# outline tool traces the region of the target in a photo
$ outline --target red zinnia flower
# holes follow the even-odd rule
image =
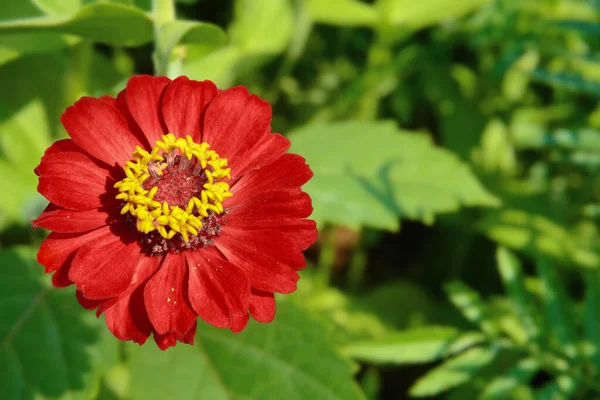
[[[285,137],[270,132],[271,110],[269,104],[239,86],[221,92],[211,81],[199,82],[180,77],[172,81],[165,77],[135,76],[117,97],[83,98],[67,109],[61,120],[71,139],[57,141],[46,152],[36,170],[39,177],[38,189],[51,203],[33,224],[53,231],[41,245],[37,258],[52,276],[53,286],[62,287],[76,283],[78,301],[85,307],[105,314],[107,326],[118,339],[144,343],[152,332],[159,348],[165,349],[178,341],[193,344],[197,316],[216,327],[228,327],[235,332],[241,331],[248,322],[248,314],[260,322],[271,322],[275,313],[274,292],[289,293],[295,290],[299,270],[306,266],[302,251],[316,240],[315,222],[305,219],[312,212],[311,199],[299,188],[313,176],[303,158],[286,152],[290,144]]]

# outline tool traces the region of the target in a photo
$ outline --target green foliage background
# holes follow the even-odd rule
[[[600,1],[594,0],[150,0],[16,0],[0,2],[0,396],[4,399],[398,399],[426,397],[440,399],[600,399],[600,178]],[[213,80],[223,89],[241,83],[274,105],[273,129],[290,137],[292,150],[306,157],[316,176],[304,187],[312,195],[321,238],[306,254],[309,264],[294,295],[279,297],[275,323],[253,324],[237,335],[199,323],[196,344],[160,352],[150,343],[142,347],[114,340],[100,319],[78,306],[72,289],[53,289],[34,256],[46,232],[30,229],[29,222],[45,207],[33,170],[51,141],[67,136],[59,122],[60,113],[82,95],[116,95],[132,74],[145,73]]]

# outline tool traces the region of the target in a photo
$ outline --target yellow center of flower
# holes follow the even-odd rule
[[[149,152],[137,146],[130,161],[123,167],[126,177],[113,186],[120,191],[116,198],[125,202],[120,214],[131,214],[135,219],[137,229],[142,233],[147,234],[156,230],[164,239],[172,239],[178,232],[187,243],[190,235],[197,235],[202,226],[203,219],[211,213],[221,214],[224,210],[222,203],[224,199],[232,196],[227,183],[222,180],[230,178],[230,168],[227,168],[227,159],[221,157],[205,142],[201,144],[195,143],[189,135],[184,138],[177,138],[172,134],[162,135],[162,141],[157,141],[155,147]]]

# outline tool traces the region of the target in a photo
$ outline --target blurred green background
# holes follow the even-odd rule
[[[0,2],[0,399],[202,399],[329,400],[430,398],[437,399],[599,399],[600,395],[600,242],[597,223],[600,211],[600,0],[177,0],[13,0]],[[277,321],[264,325],[252,322],[241,335],[199,324],[195,347],[180,345],[162,353],[150,342],[143,347],[115,340],[99,318],[79,306],[71,289],[53,289],[34,256],[47,231],[32,231],[29,223],[45,206],[33,170],[52,141],[67,136],[59,121],[60,113],[82,95],[117,95],[131,75],[142,73],[210,79],[223,89],[239,83],[273,104],[273,130],[289,136],[293,151],[305,156],[316,175],[304,188],[312,197],[320,238],[305,254],[309,262],[295,294],[279,297]]]

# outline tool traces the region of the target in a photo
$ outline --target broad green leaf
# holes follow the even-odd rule
[[[335,25],[340,26],[375,26],[379,19],[379,15],[376,9],[372,6],[356,0],[330,0],[326,1],[318,0],[308,0],[308,13],[315,22]]]
[[[194,21],[175,20],[161,26],[158,33],[156,49],[154,56],[158,62],[166,66],[173,56],[174,57],[173,53],[178,44],[194,46],[197,53],[200,48],[202,52],[209,53],[224,44],[227,38],[223,30],[218,26],[213,24]]]
[[[5,21],[18,19],[25,18],[42,16],[43,12],[30,1],[0,1],[0,21]]]
[[[585,267],[599,267],[600,259],[596,252],[595,247],[591,248],[588,240],[579,238],[574,231],[568,230],[563,226],[541,215],[533,214],[521,209],[504,209],[500,211],[488,213],[487,217],[479,224],[479,228],[492,239],[509,248],[522,251],[534,257],[541,255],[548,256],[561,261]],[[598,242],[597,238],[593,241]]]
[[[225,46],[204,56],[198,57],[188,56],[182,66],[183,74],[187,76],[191,79],[202,80],[208,79],[214,82],[217,86],[222,88],[231,86],[235,77],[235,73],[234,69],[236,65],[243,60],[244,56],[240,49],[235,46]]]
[[[399,0],[378,0],[377,4],[380,10],[381,14],[391,26],[405,26],[414,29],[419,29],[427,26],[436,24],[453,18],[457,18],[481,6],[490,0],[431,0],[425,1]]]
[[[554,336],[551,338],[546,335],[546,339],[556,339],[564,351],[571,356],[575,356],[575,342],[577,339],[577,334],[573,325],[574,316],[573,313],[573,306],[565,293],[565,289],[562,284],[552,263],[547,258],[541,257],[536,262],[538,274],[542,282],[542,297],[544,304],[544,317],[545,331],[550,333]]]
[[[68,17],[61,17],[51,16],[42,18],[24,19],[0,23],[0,35],[31,32],[56,32],[77,35],[90,40],[117,46],[138,46],[153,40],[153,27],[152,20],[142,11],[134,7],[111,3],[100,2],[88,5],[80,9],[75,15]]]
[[[235,0],[235,15],[233,23],[228,29],[233,43],[241,49],[246,55],[269,55],[281,53],[285,50],[292,36],[294,24],[294,16],[290,0],[262,0],[258,2],[254,0]]]
[[[510,298],[518,316],[526,330],[529,337],[531,338],[535,337],[539,334],[539,330],[535,316],[535,305],[534,300],[525,287],[525,278],[519,260],[510,251],[503,247],[499,247],[496,253],[498,268],[506,290]]]
[[[69,16],[77,12],[81,6],[83,0],[32,0],[32,2],[46,14],[56,16]]]
[[[117,351],[116,340],[104,341],[103,337],[106,331],[103,322],[78,305],[73,290],[51,288],[42,282],[43,268],[33,262],[34,252],[29,248],[11,248],[0,253],[0,368],[0,392],[5,400],[29,398],[74,399],[89,399],[97,389],[101,373],[115,361]]]
[[[289,303],[278,303],[277,317],[273,323],[263,325],[253,322],[239,335],[203,324],[199,325],[194,348],[180,345],[163,353],[153,346],[139,347],[132,345],[127,348],[131,367],[131,397],[135,399],[154,398],[175,398],[181,400],[201,398],[215,400],[226,399],[295,400],[305,399],[342,400],[365,399],[352,377],[351,365],[337,355],[324,337],[325,333],[321,327]]]
[[[392,230],[399,228],[395,216],[410,219],[416,219],[431,223],[436,213],[456,211],[462,206],[498,206],[498,200],[484,189],[466,165],[450,152],[434,146],[426,136],[399,130],[391,122],[349,122],[326,125],[310,125],[297,129],[289,135],[293,151],[304,155],[316,176],[304,187],[311,195],[315,209],[312,217],[320,223],[331,222],[356,227],[363,225]]]
[[[514,390],[515,390],[521,385],[527,384],[539,370],[540,366],[538,362],[535,359],[527,358],[522,360],[516,365],[504,374],[492,380],[486,387],[481,395],[480,400],[501,400],[509,398]]]
[[[455,328],[447,327],[424,327],[405,331],[375,339],[352,342],[342,347],[341,352],[348,357],[365,362],[379,364],[417,364],[435,361],[449,354],[479,343],[486,339],[482,334],[461,336]]]
[[[44,205],[36,190],[37,178],[33,171],[46,148],[50,145],[53,126],[58,122],[58,109],[62,100],[62,79],[65,66],[61,57],[34,56],[36,57],[25,57],[0,67],[0,74],[12,77],[3,83],[3,90],[0,94],[0,155],[0,175],[2,179],[0,186],[5,194],[0,196],[0,211],[9,222],[21,222],[33,219]]]
[[[479,326],[486,334],[493,336],[498,334],[498,328],[495,322],[491,320],[489,311],[487,306],[482,300],[479,294],[462,282],[457,281],[446,284],[444,288],[450,300],[462,313],[466,319]]]
[[[53,52],[62,49],[78,42],[80,39],[76,37],[49,32],[41,32],[37,33],[27,33],[4,35],[0,35],[0,66],[25,55],[34,54],[40,54]]]
[[[495,351],[482,347],[476,347],[466,351],[435,368],[417,381],[410,389],[410,395],[414,397],[422,397],[433,396],[465,383],[475,376],[480,369],[492,362],[496,355]]]

